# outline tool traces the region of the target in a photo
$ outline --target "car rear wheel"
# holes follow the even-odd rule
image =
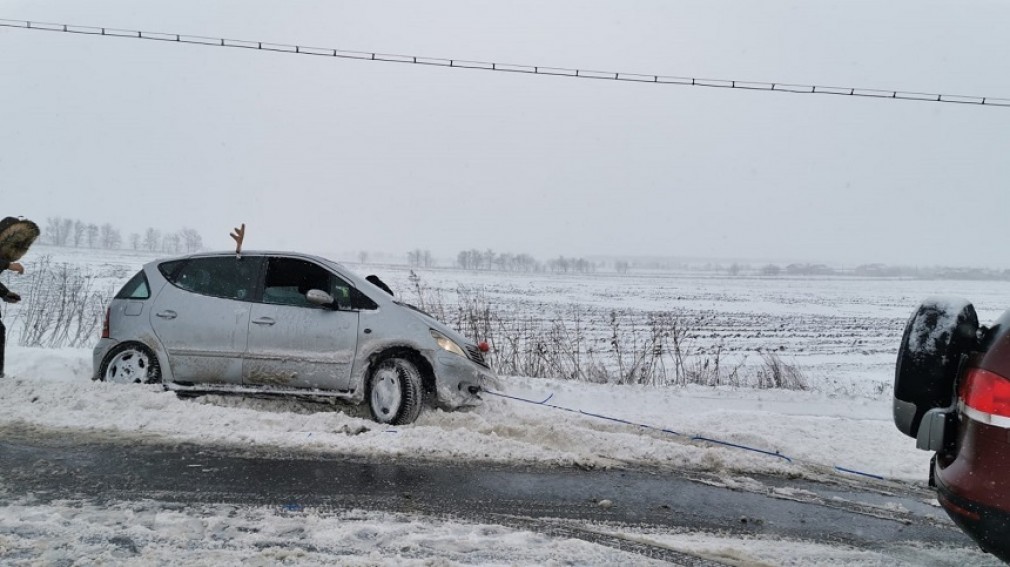
[[[402,425],[411,423],[417,419],[421,409],[423,396],[421,375],[416,366],[408,360],[398,357],[390,357],[379,362],[371,373],[368,382],[368,399],[372,416],[377,422],[395,425]]]
[[[923,302],[909,320],[905,328],[897,359],[894,388],[894,421],[899,430],[912,437],[916,437],[923,415],[931,409],[950,406],[954,398],[954,385],[962,356],[977,348],[978,319],[972,304],[966,300],[957,298],[930,298]]]
[[[141,383],[145,384],[161,382],[161,373],[157,358],[147,347],[137,344],[123,344],[110,351],[104,359],[98,379],[102,381],[121,384]]]

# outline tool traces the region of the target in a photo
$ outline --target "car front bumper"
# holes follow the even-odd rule
[[[437,352],[430,358],[435,376],[436,394],[439,406],[449,409],[478,405],[482,399],[478,396],[482,390],[496,389],[500,387],[498,377],[493,371],[466,358],[446,352]]]

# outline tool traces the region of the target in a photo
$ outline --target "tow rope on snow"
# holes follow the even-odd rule
[[[777,451],[773,451],[731,442],[711,437],[687,434],[664,428],[573,408],[546,403],[554,397],[553,391],[548,397],[541,401],[521,397],[485,389],[480,389],[483,393],[507,399],[590,417],[686,438],[691,441],[712,444],[730,448],[743,450],[783,460],[791,464],[806,464],[829,468],[837,472],[865,477],[883,481],[890,480],[883,476],[840,465],[827,465],[813,461],[789,457]]]

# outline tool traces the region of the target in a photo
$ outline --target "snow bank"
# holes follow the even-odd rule
[[[496,566],[521,565],[663,565],[640,556],[574,539],[549,538],[543,535],[496,526],[443,521],[434,518],[358,511],[324,514],[310,511],[224,505],[175,505],[152,502],[130,502],[99,506],[80,502],[61,502],[45,505],[21,503],[0,507],[0,556],[7,565],[72,565],[86,557],[89,565],[184,565],[216,567],[220,565],[379,566],[479,565]]]
[[[9,377],[0,389],[0,426],[11,425],[115,432],[127,436],[247,447],[280,448],[381,458],[404,456],[510,464],[575,465],[586,467],[651,467],[737,473],[821,474],[821,465],[845,467],[897,479],[925,481],[930,454],[916,450],[891,424],[890,398],[833,397],[807,392],[599,385],[524,378],[505,378],[504,389],[510,395],[542,400],[553,393],[549,403],[676,431],[679,436],[530,404],[488,396],[483,406],[467,412],[426,411],[412,426],[387,427],[363,418],[359,408],[215,396],[185,401],[155,385],[123,386],[91,381],[90,352],[77,349],[49,350],[11,347]],[[690,440],[694,434],[784,454],[795,461]]]
[[[277,565],[415,566],[608,565],[658,566],[666,563],[577,539],[555,538],[528,531],[424,516],[357,511],[331,513],[299,508],[245,507],[224,504],[182,505],[143,501],[97,504],[79,501],[59,501],[42,504],[28,498],[0,507],[0,556],[7,565],[71,565],[87,558],[87,564],[134,566],[161,565],[215,566],[220,565],[272,566]],[[796,567],[855,567],[941,565],[999,566],[999,562],[977,549],[953,548],[924,544],[899,543],[880,550],[861,550],[840,544],[755,536],[745,537],[703,532],[648,532],[604,525],[587,525],[588,530],[672,550],[692,553],[734,565]]]

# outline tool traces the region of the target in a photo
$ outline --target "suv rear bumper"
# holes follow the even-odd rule
[[[937,484],[938,499],[941,505],[954,522],[977,543],[984,550],[992,554],[1005,562],[1010,562],[1010,513],[983,505],[957,496],[938,479]]]
[[[1010,477],[1007,473],[1010,468],[1010,429],[1000,427],[977,421],[961,414],[961,433],[954,456],[938,454],[932,471],[940,503],[951,518],[984,549],[999,557],[1003,561],[1010,562]]]

